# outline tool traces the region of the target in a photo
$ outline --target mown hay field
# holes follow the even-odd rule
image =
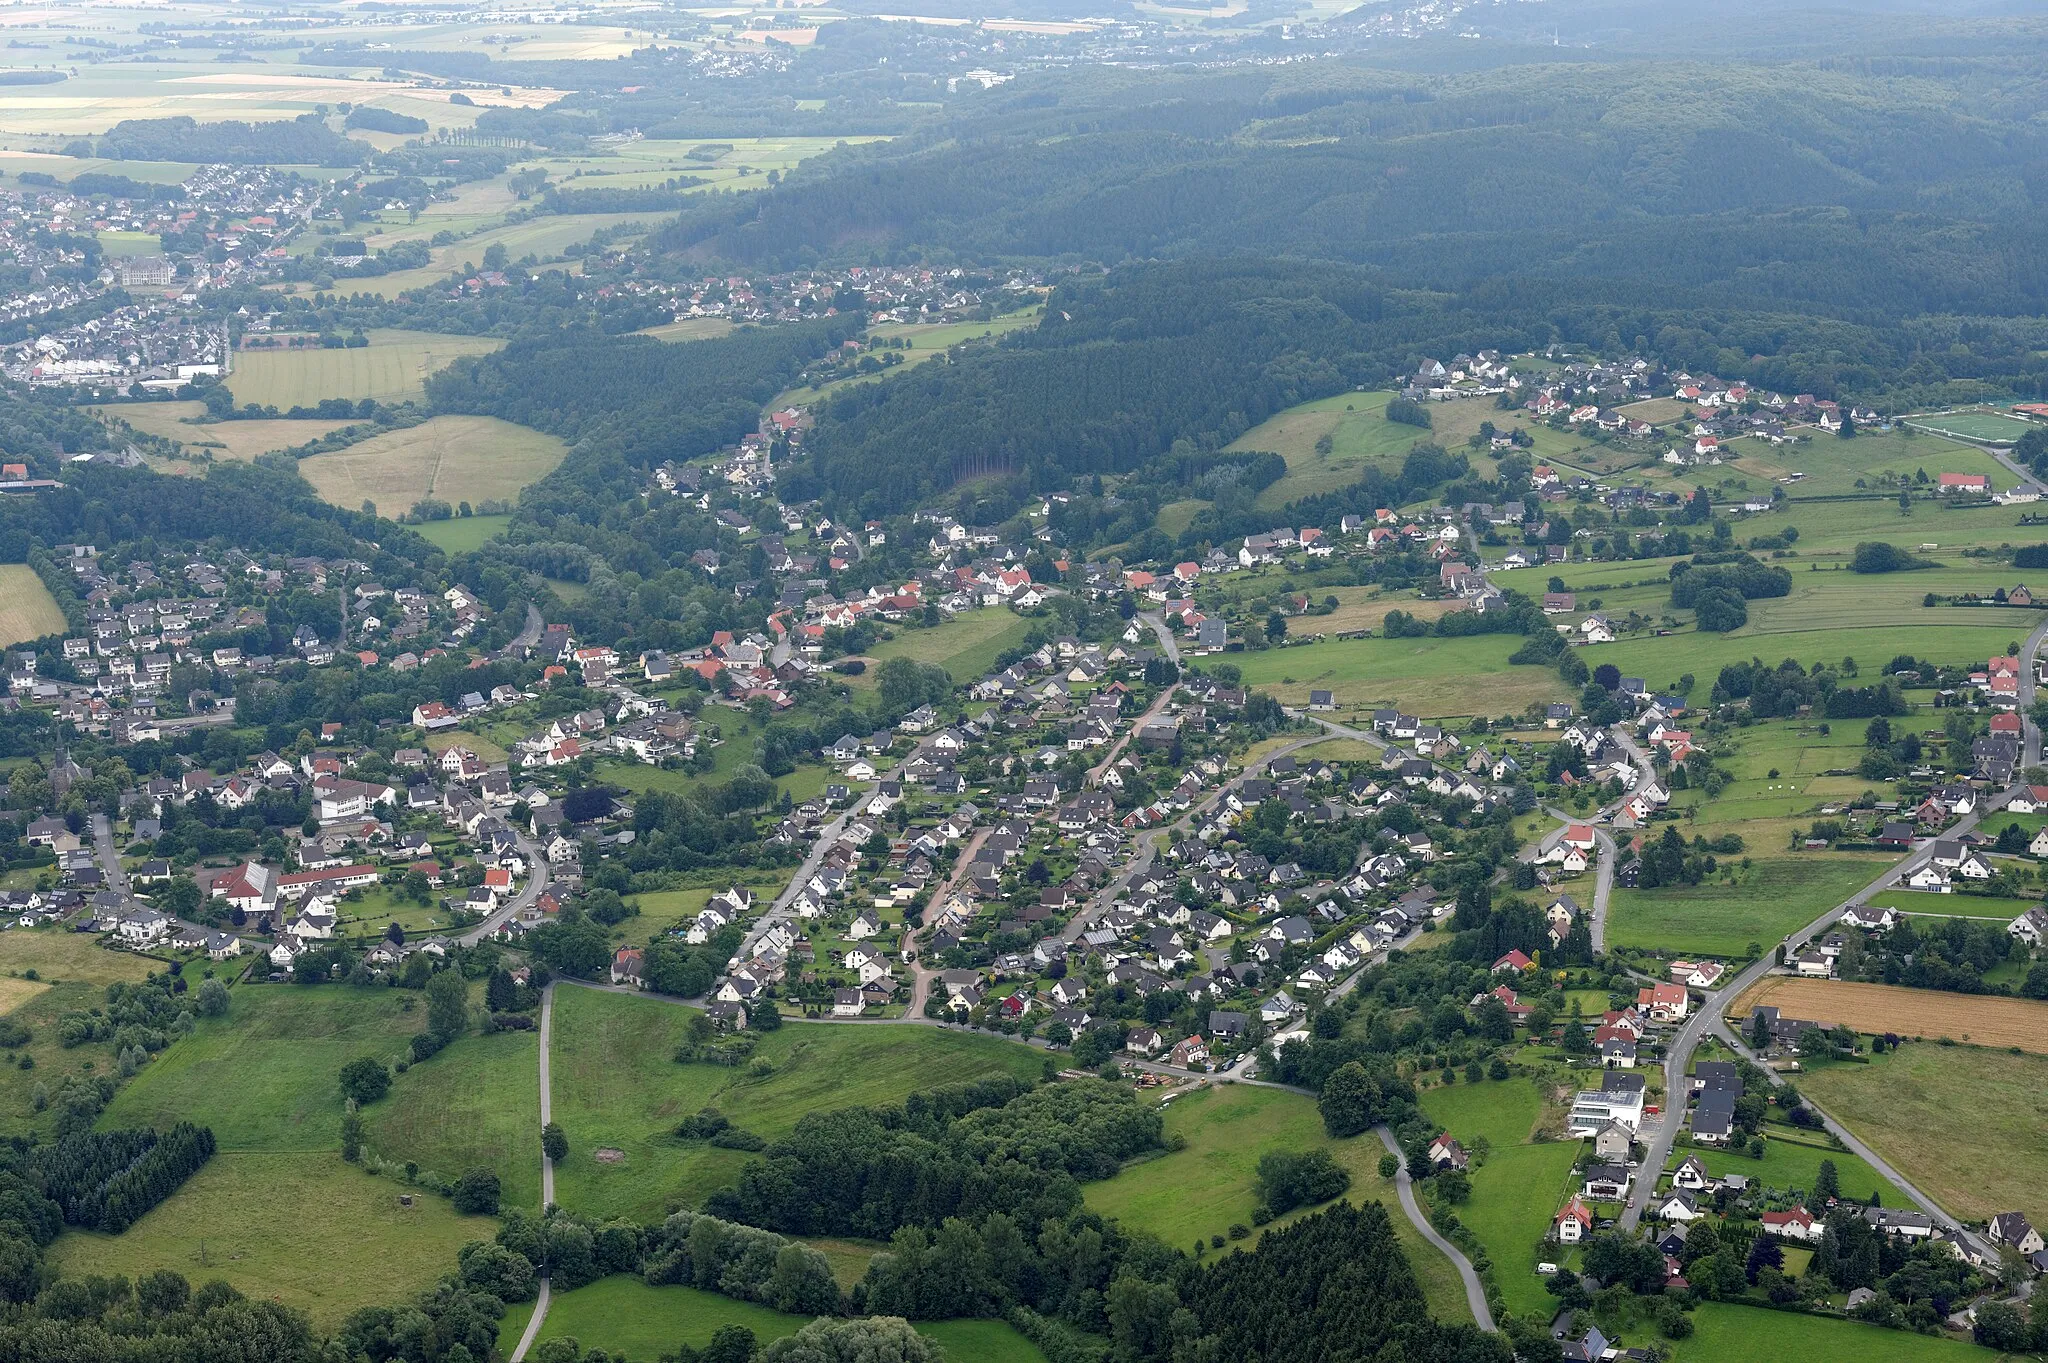
[[[555,437],[494,418],[475,416],[438,416],[412,428],[387,432],[340,451],[310,457],[300,462],[300,471],[325,500],[351,509],[368,500],[386,517],[402,513],[429,496],[450,503],[516,498],[521,489],[552,471],[566,454],[566,445]]]

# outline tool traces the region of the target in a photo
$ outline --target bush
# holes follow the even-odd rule
[[[1388,421],[1428,429],[1432,427],[1432,416],[1419,402],[1397,396],[1388,403],[1384,415]]]
[[[493,1171],[479,1168],[467,1171],[455,1183],[452,1196],[455,1209],[465,1214],[494,1215],[498,1213],[501,1194],[499,1177]]]
[[[1932,566],[1928,561],[1917,558],[1892,544],[1880,542],[1864,542],[1856,545],[1850,565],[1853,572],[1864,574],[1878,574],[1924,568]]]
[[[1262,1156],[1258,1165],[1258,1181],[1265,1204],[1276,1214],[1330,1200],[1350,1187],[1350,1173],[1335,1162],[1327,1149],[1318,1147],[1301,1153],[1273,1151]]]
[[[383,1062],[371,1057],[362,1057],[348,1063],[341,1070],[339,1080],[344,1095],[361,1105],[376,1101],[388,1093],[391,1083],[391,1075]]]

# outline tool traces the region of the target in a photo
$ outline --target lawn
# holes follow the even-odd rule
[[[69,1230],[53,1245],[53,1258],[67,1274],[90,1273],[136,1276],[158,1269],[175,1269],[197,1284],[221,1278],[253,1298],[270,1299],[307,1312],[320,1329],[331,1329],[356,1307],[401,1304],[454,1268],[456,1253],[465,1242],[490,1239],[497,1227],[492,1218],[460,1216],[442,1197],[418,1191],[410,1209],[399,1204],[404,1184],[344,1164],[337,1153],[222,1153],[218,1154],[171,1197],[118,1237]]]
[[[2038,905],[2039,900],[1956,894],[1946,895],[1895,888],[1874,893],[1868,901],[1872,906],[1889,907],[1904,913],[1941,917],[1979,918],[2008,922]],[[2001,829],[2007,820],[2001,816],[1994,821]],[[2010,816],[2014,822],[2028,816]]]
[[[1306,704],[1311,689],[1330,689],[1340,710],[1356,712],[1390,704],[1428,718],[1517,713],[1533,702],[1566,699],[1569,693],[1553,667],[1510,666],[1505,659],[1520,645],[1519,637],[1483,635],[1470,637],[1333,640],[1231,656],[1246,683],[1291,704]]]
[[[697,1205],[708,1192],[729,1183],[750,1156],[672,1138],[674,1125],[705,1106],[715,1106],[737,1125],[770,1138],[786,1133],[809,1110],[898,1102],[910,1092],[1003,1071],[1030,1077],[1042,1071],[1043,1055],[1013,1042],[922,1027],[844,1026],[792,1023],[763,1038],[755,1055],[775,1067],[767,1077],[709,1064],[678,1065],[673,1059],[691,1011],[667,1002],[568,987],[556,990],[552,1056],[553,1113],[570,1138],[571,1152],[557,1170],[557,1198],[564,1206],[593,1215],[653,1220],[676,1206]],[[608,1163],[594,1157],[600,1148],[618,1152]]]
[[[1020,645],[1030,629],[1030,621],[1002,607],[987,607],[962,614],[931,628],[898,628],[894,638],[878,643],[867,656],[872,660],[870,669],[859,681],[872,684],[878,663],[898,656],[945,667],[957,684],[974,680],[993,670],[999,653]]]
[[[1470,1320],[1462,1284],[1450,1262],[1415,1231],[1376,1168],[1384,1148],[1373,1134],[1338,1141],[1327,1137],[1314,1101],[1298,1093],[1239,1085],[1220,1085],[1181,1094],[1166,1105],[1166,1133],[1186,1138],[1186,1149],[1131,1163],[1113,1179],[1085,1185],[1087,1207],[1132,1229],[1152,1232],[1168,1244],[1183,1249],[1238,1224],[1248,1226],[1257,1203],[1256,1168],[1260,1157],[1270,1151],[1326,1147],[1353,1174],[1349,1197],[1354,1203],[1382,1199],[1437,1319]],[[1287,1225],[1306,1211],[1275,1219],[1273,1226]]]
[[[490,515],[453,518],[419,525],[413,528],[425,538],[448,553],[472,552],[503,531],[511,519],[510,515]]]
[[[1434,1122],[1469,1148],[1483,1135],[1492,1145],[1491,1153],[1471,1170],[1472,1196],[1455,1213],[1485,1247],[1504,1303],[1519,1315],[1546,1313],[1555,1305],[1535,1272],[1541,1242],[1569,1192],[1569,1172],[1584,1149],[1580,1141],[1530,1141],[1544,1113],[1543,1097],[1532,1080],[1516,1080],[1432,1088],[1423,1093],[1422,1107]]]
[[[690,1287],[649,1285],[636,1276],[616,1275],[570,1292],[556,1295],[536,1342],[573,1337],[584,1349],[601,1348],[620,1358],[650,1359],[675,1352],[680,1345],[703,1348],[719,1328],[732,1324],[747,1327],[761,1344],[794,1333],[812,1319]],[[1044,1363],[1044,1354],[1004,1322],[992,1320],[961,1320],[918,1324],[917,1329],[944,1347],[950,1363]],[[530,1305],[509,1310],[500,1327],[500,1348],[509,1351],[532,1313]]]
[[[1697,1156],[1712,1176],[1742,1175],[1783,1192],[1812,1190],[1822,1160],[1834,1161],[1843,1195],[1866,1203],[1873,1192],[1880,1193],[1885,1206],[1909,1206],[1907,1196],[1857,1155],[1787,1137],[1781,1128],[1769,1130],[1763,1159],[1757,1160],[1743,1154],[1703,1146],[1675,1150],[1668,1166],[1673,1168],[1687,1156]]]
[[[1616,888],[1611,894],[1607,936],[1611,944],[1735,958],[1750,956],[1752,943],[1766,951],[1878,877],[1891,862],[1879,859],[1815,852],[1801,857],[1759,857],[1748,871],[1737,871],[1732,886],[1717,878],[1700,886],[1636,890]]]
[[[471,1168],[489,1168],[499,1175],[505,1203],[540,1210],[538,1032],[508,1032],[462,1037],[428,1060],[395,1077],[389,1096],[364,1109],[366,1146],[383,1158],[416,1163],[453,1180]]]
[[[476,416],[438,416],[412,428],[387,432],[341,450],[306,458],[299,471],[324,499],[349,509],[373,501],[380,515],[395,516],[408,510],[419,500],[430,497],[450,503],[516,499],[520,490],[554,470],[568,450],[558,438],[495,418]]]
[[[1656,1341],[1669,1350],[1674,1363],[1755,1363],[1762,1359],[1854,1360],[1858,1363],[1995,1363],[2009,1357],[1968,1343],[1843,1320],[1709,1302],[1692,1313],[1696,1332],[1683,1342]]]
[[[253,349],[237,352],[228,384],[238,404],[251,402],[285,411],[297,406],[311,407],[328,397],[396,403],[421,398],[425,378],[460,356],[490,353],[504,344],[500,338],[382,329],[369,333],[367,346],[348,348]]]
[[[2048,1214],[2048,1058],[1982,1048],[1921,1043],[1873,1058],[1869,1064],[1824,1066],[1801,1076],[1797,1086],[1868,1144],[1898,1172],[1954,1215],[1975,1221],[2015,1207],[2037,1222]]]
[[[27,564],[0,564],[0,648],[64,632],[68,626],[65,617],[40,577]]]
[[[119,1091],[103,1119],[108,1127],[143,1125],[162,1127],[184,1119],[211,1126],[223,1151],[324,1152],[338,1150],[343,1100],[335,1078],[344,1064],[364,1054],[395,1060],[426,1021],[425,1001],[413,990],[358,990],[342,986],[257,985],[237,988],[227,1017],[200,1021],[194,1033],[162,1054]],[[403,1159],[402,1151],[382,1152]]]

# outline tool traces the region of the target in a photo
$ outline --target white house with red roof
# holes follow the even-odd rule
[[[1562,1244],[1577,1244],[1589,1236],[1593,1227],[1593,1216],[1582,1200],[1575,1194],[1554,1218],[1553,1227],[1558,1242]]]
[[[1784,1239],[1807,1243],[1817,1242],[1823,1234],[1824,1226],[1802,1205],[1786,1211],[1775,1211],[1762,1213],[1759,1219],[1765,1233]]]

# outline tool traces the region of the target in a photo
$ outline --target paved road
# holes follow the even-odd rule
[[[1163,615],[1157,612],[1139,613],[1136,618],[1149,627],[1155,634],[1167,659],[1178,666],[1182,661],[1180,649],[1170,630],[1165,623]]]
[[[1462,1279],[1469,1307],[1480,1329],[1491,1332],[1496,1328],[1481,1281],[1470,1263],[1458,1248],[1439,1234],[1420,1209],[1402,1151],[1388,1128],[1382,1124],[1374,1129],[1385,1148],[1401,1164],[1395,1179],[1400,1205],[1410,1221],[1425,1239],[1448,1258]]]
[[[521,856],[526,859],[530,872],[525,886],[477,926],[459,935],[456,940],[464,945],[474,945],[533,904],[551,883],[551,869],[543,851],[527,834],[515,825],[509,825]]]
[[[512,641],[512,647],[531,647],[537,644],[545,627],[544,618],[535,604],[527,603],[525,622],[520,632]]]
[[[2048,484],[2044,484],[2033,472],[2012,458],[2009,447],[1979,446],[1994,457],[2008,470],[2019,478],[2023,489],[2048,496]]]
[[[539,1083],[540,1121],[543,1128],[551,1121],[550,1047],[554,985],[550,984],[543,989],[539,1031]],[[548,1279],[544,1276],[540,1280],[535,1309],[511,1357],[511,1363],[521,1363],[536,1340],[550,1307],[551,1295]],[[543,1209],[555,1203],[553,1162],[543,1152],[541,1164]]]
[[[2030,715],[2037,693],[2037,667],[2044,640],[2048,640],[2048,618],[2028,636],[2023,647],[2019,699],[2024,728],[2024,739],[2021,769],[2040,765],[2042,753],[2042,733]]]
[[[130,888],[128,878],[122,865],[114,840],[111,821],[105,814],[91,814],[91,829],[95,847],[95,853],[104,875],[108,889],[126,895]]]
[[[1642,1165],[1643,1173],[1620,1221],[1624,1229],[1638,1225],[1685,1118],[1686,1077],[1694,1051],[1728,1006],[1775,968],[1774,951],[1768,947],[1763,955],[1712,994],[1687,1019],[1669,1047],[1665,1068],[1665,1108],[1658,1133],[1646,1142],[1650,1150]],[[1783,940],[1786,945],[1809,939],[1830,926],[1844,909],[1867,902],[1871,895],[1924,864],[1931,855],[1934,839],[1927,839],[1909,855],[1849,898]],[[2002,796],[1987,801],[1978,811],[1941,833],[1950,840],[1974,829],[1979,821],[2004,801]]]
[[[1972,1249],[1995,1258],[1997,1253],[1976,1235],[1966,1230],[1859,1138],[1823,1110],[1803,1093],[1804,1103],[1821,1117],[1827,1130],[1839,1138],[1848,1150],[1866,1161],[1884,1178],[1892,1182],[1937,1223],[1963,1239]],[[1762,1065],[1762,1060],[1724,1019],[1718,1015],[1712,1018],[1709,1028],[1722,1042],[1738,1053]],[[1784,1086],[1787,1081],[1777,1072],[1765,1067],[1765,1074],[1774,1086]]]

